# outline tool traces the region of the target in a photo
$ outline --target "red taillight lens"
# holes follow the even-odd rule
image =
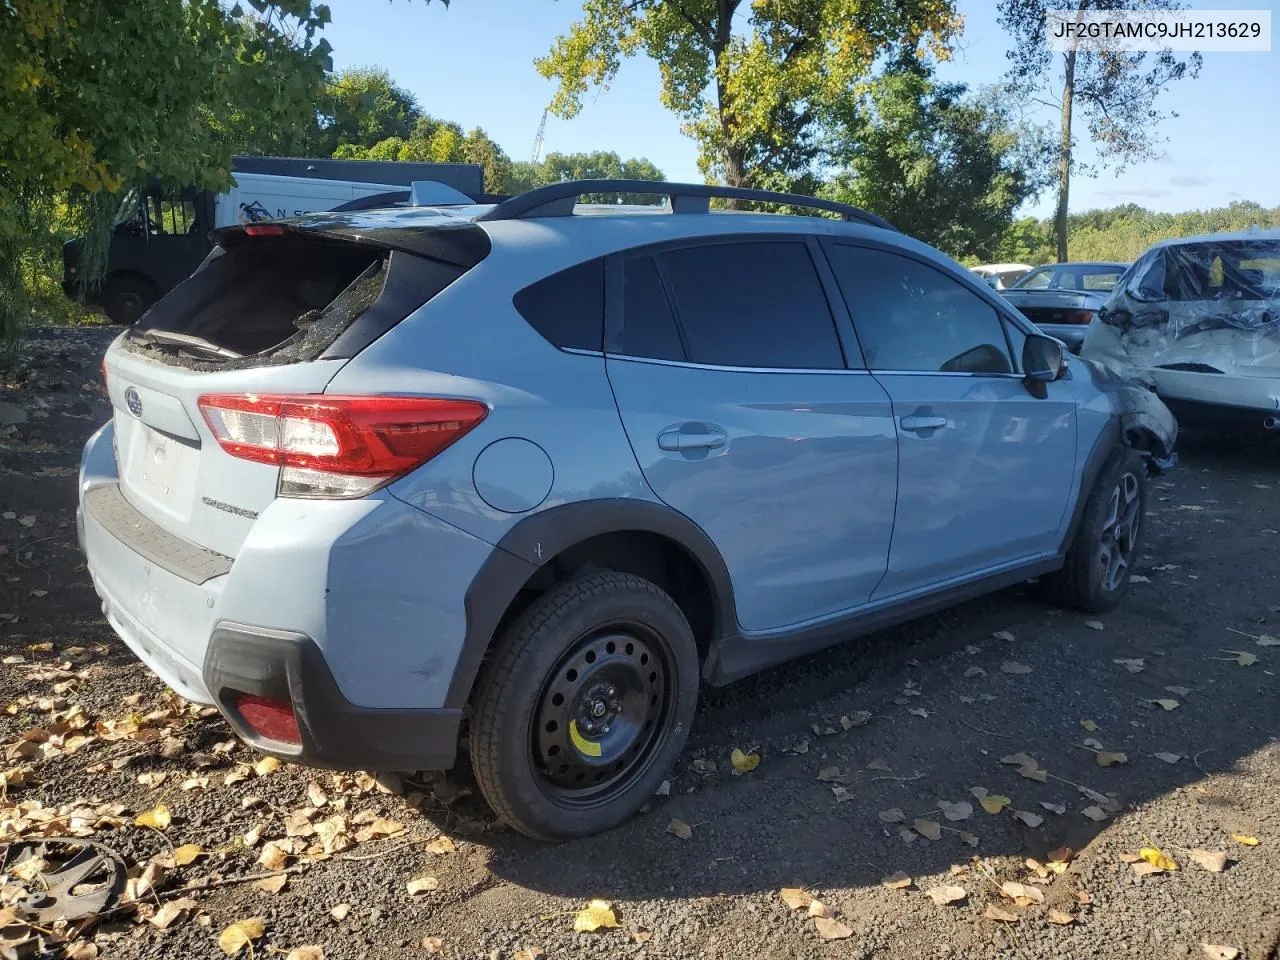
[[[1089,310],[1067,310],[1063,312],[1063,318],[1061,322],[1068,324],[1087,325],[1091,322],[1094,316],[1094,312]]]
[[[249,236],[279,236],[284,235],[286,231],[283,226],[275,224],[249,224],[244,227],[245,234]]]
[[[279,491],[284,495],[358,497],[430,460],[483,420],[488,411],[485,405],[475,401],[438,398],[395,397],[241,395],[207,395],[200,398],[199,407],[215,438],[226,452],[238,458],[285,467]]]
[[[245,722],[254,732],[267,739],[283,743],[299,745],[301,741],[298,725],[291,703],[287,701],[279,701],[241,693],[235,700],[235,708]]]

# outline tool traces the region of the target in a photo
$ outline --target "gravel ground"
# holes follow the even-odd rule
[[[1270,439],[1187,432],[1179,471],[1154,482],[1139,581],[1120,610],[1098,620],[1044,607],[1026,590],[1013,590],[796,662],[704,696],[690,748],[652,808],[608,835],[552,848],[528,842],[497,824],[462,773],[388,793],[369,779],[284,766],[259,776],[223,721],[174,702],[104,624],[74,541],[74,465],[84,439],[106,415],[97,365],[110,330],[44,330],[35,332],[17,369],[0,374],[0,702],[0,742],[8,745],[6,767],[31,767],[25,786],[10,776],[2,819],[7,838],[24,827],[13,804],[120,804],[125,808],[93,833],[138,869],[175,846],[198,844],[204,853],[190,865],[172,867],[136,913],[116,913],[85,935],[103,957],[220,957],[219,931],[247,917],[263,919],[255,956],[317,944],[328,958],[593,956],[742,958],[1203,957],[1205,944],[1228,946],[1249,960],[1280,956],[1280,765],[1279,648],[1253,638],[1280,635],[1280,450]],[[283,890],[271,894],[241,879],[269,872],[258,862],[265,842],[285,838],[291,815],[294,832],[342,816],[346,835],[329,822],[330,854],[307,855],[318,835],[299,838]],[[44,746],[15,746],[24,732],[62,720],[78,704],[90,721],[75,752],[56,736]],[[821,902],[844,937],[825,941],[807,911],[788,908],[779,891],[792,886]],[[163,931],[141,919],[186,886],[221,883],[188,893],[198,906]],[[610,903],[619,928],[575,934],[574,916],[596,897]],[[1122,857],[1151,845],[1174,859],[1181,869],[1141,877]],[[944,827],[936,841],[881,818],[893,809]],[[163,803],[173,819],[162,832],[133,825],[134,816]],[[354,838],[376,815],[404,826],[394,837]],[[760,755],[758,768],[736,776],[728,758],[735,747]],[[1029,867],[1064,845],[1075,853],[1064,870]],[[1190,850],[1225,852],[1225,872],[1202,870]],[[999,891],[1010,880],[1040,894],[1023,907]],[[980,807],[974,787],[1012,801],[994,816]],[[942,906],[926,894],[947,884],[963,888],[964,899]],[[1000,758],[1021,752],[1035,759],[1028,778]],[[410,896],[407,881],[430,875],[435,888]],[[891,890],[880,881],[900,870],[914,882]],[[1103,767],[1096,751],[1124,753],[1128,761]],[[691,826],[687,840],[667,831],[673,818]],[[989,906],[1008,910],[1012,923],[984,917]],[[1228,651],[1247,651],[1257,662],[1242,667]]]

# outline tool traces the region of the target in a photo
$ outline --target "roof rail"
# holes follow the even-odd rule
[[[889,222],[874,214],[853,206],[819,198],[769,191],[726,186],[623,179],[595,179],[563,182],[536,188],[503,201],[476,220],[487,221],[569,216],[573,214],[579,196],[591,193],[637,193],[668,197],[673,214],[709,213],[710,199],[715,198],[777,203],[838,213],[843,220],[859,222],[891,230],[896,230]]]

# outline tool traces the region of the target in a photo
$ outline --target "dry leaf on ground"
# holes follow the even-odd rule
[[[1042,816],[1027,811],[1015,810],[1012,816],[1029,827],[1034,828],[1038,827],[1045,821]]]
[[[971,847],[977,847],[980,841],[977,835],[964,831],[960,831],[958,835],[960,840]]]
[[[913,878],[900,871],[882,879],[881,884],[888,889],[904,889],[910,887],[913,883]]]
[[[350,903],[339,903],[330,910],[330,915],[334,921],[340,922],[345,919],[350,911],[351,907]]]
[[[802,888],[782,888],[779,895],[791,910],[806,909],[813,900],[812,895]]]
[[[1037,887],[1010,881],[1001,884],[1001,893],[1022,905],[1027,905],[1021,901],[1029,903],[1044,903],[1044,893]]]
[[[909,708],[907,712],[915,716],[922,718],[928,718],[930,714],[925,708]]]
[[[837,802],[841,803],[849,801],[854,799],[854,794],[848,790],[845,786],[838,785],[831,788],[833,794]]]
[[[1096,761],[1099,766],[1108,767],[1115,765],[1127,764],[1127,755],[1122,752],[1115,752],[1101,751],[1095,754]]]
[[[866,769],[869,770],[888,772],[892,769],[888,763],[882,758],[876,757],[867,763]]]
[[[739,774],[749,772],[757,768],[760,762],[760,755],[757,753],[744,753],[741,749],[734,747],[731,753],[731,763],[734,771]]]
[[[1089,628],[1097,631],[1101,631],[1105,629],[1104,625],[1101,621],[1095,620],[1089,620],[1091,621],[1086,621],[1084,625]]]
[[[513,960],[544,960],[546,953],[541,947],[533,946],[516,951],[513,956]],[[649,938],[647,936],[637,942],[643,942]]]
[[[1240,667],[1247,667],[1256,664],[1258,659],[1256,655],[1248,651],[1226,650],[1221,651],[1234,655],[1229,658],[1210,658],[1213,659],[1233,659]]]
[[[280,769],[281,763],[276,757],[267,756],[259,760],[253,767],[254,773],[259,777],[265,776]]]
[[[1016,638],[1014,634],[1006,630],[993,632],[992,637],[995,639],[1002,640],[1008,642],[1014,642]]]
[[[1124,666],[1128,672],[1133,673],[1140,672],[1145,669],[1145,660],[1141,658],[1115,658],[1112,662],[1117,665]]]
[[[1100,822],[1107,819],[1107,815],[1098,805],[1092,805],[1081,810],[1081,813],[1086,817],[1096,822]]]
[[[1064,846],[1049,852],[1047,856],[1050,863],[1059,862],[1066,864],[1075,858],[1075,852],[1069,847]]]
[[[1001,671],[1007,674],[1014,674],[1016,675],[1027,674],[1033,671],[1031,666],[1011,661],[1004,661],[1001,666]]]
[[[827,918],[833,916],[833,911],[823,902],[815,898],[811,900],[807,912],[808,916],[812,918]]]
[[[190,912],[198,909],[198,904],[192,899],[184,897],[164,903],[148,920],[152,925],[161,930],[166,930],[171,926],[185,919]]]
[[[456,846],[452,840],[447,836],[441,835],[426,844],[425,848],[427,852],[438,855],[450,854],[456,852]]]
[[[940,840],[941,835],[941,827],[938,823],[922,818],[917,818],[912,825],[915,831],[921,835],[932,841]]]
[[[1217,852],[1200,849],[1189,850],[1189,856],[1192,861],[1207,871],[1214,873],[1224,872],[1229,858],[1225,852]]]
[[[983,677],[987,676],[987,672],[984,668],[974,665],[976,666],[971,666],[965,670],[963,676],[967,678]]]
[[[820,937],[825,940],[845,939],[851,936],[853,932],[850,927],[839,921],[831,918],[819,917],[814,920],[815,927]]]
[[[258,917],[252,917],[237,922],[223,929],[219,935],[218,943],[225,955],[232,956],[238,953],[247,946],[251,948],[254,941],[262,937],[265,931],[265,925],[263,919]]]
[[[1048,910],[1047,917],[1050,922],[1059,925],[1068,925],[1074,922],[1075,918],[1072,914],[1055,908]]]
[[[847,784],[852,780],[852,774],[842,771],[840,767],[832,765],[821,768],[816,776],[821,782]]]
[[[924,893],[937,905],[945,905],[962,901],[968,896],[964,888],[956,885],[947,885],[932,888]]]
[[[684,840],[690,839],[692,835],[692,829],[689,824],[679,819],[672,819],[666,827],[666,832]]]
[[[1004,808],[1011,805],[1011,800],[1009,797],[997,794],[988,794],[984,790],[982,796],[978,797],[980,804],[985,811],[993,815],[999,814]],[[981,788],[973,788],[976,790]]]
[[[1153,754],[1153,757],[1161,760],[1166,763],[1173,764],[1178,763],[1182,758],[1181,754],[1166,752],[1158,752]]]
[[[1202,944],[1202,949],[1205,955],[1213,960],[1236,960],[1241,956],[1239,948],[1228,946]]]
[[[967,802],[960,802],[954,803],[944,800],[939,800],[938,805],[945,817],[949,821],[956,822],[966,820],[973,814],[973,806]]]
[[[884,823],[905,823],[905,815],[901,809],[895,807],[878,813],[878,818]]]
[[[1096,722],[1090,719],[1085,719],[1080,721],[1080,726],[1085,730],[1089,732],[1095,732],[1098,728]]]
[[[1145,861],[1166,871],[1177,871],[1179,868],[1178,864],[1156,847],[1142,847],[1139,852],[1140,857]]]
[[[1165,698],[1146,701],[1149,703],[1160,706],[1164,711],[1171,711],[1177,708],[1180,704],[1179,700]]]
[[[579,912],[575,917],[573,928],[575,932],[595,932],[602,929],[615,928],[619,926],[616,916],[609,902],[595,898],[589,902],[588,906]]]
[[[317,945],[305,945],[289,951],[285,957],[285,960],[325,960],[325,954],[323,948]]]
[[[273,895],[279,893],[286,885],[289,879],[287,874],[281,873],[274,876],[264,878],[258,881],[253,884],[254,888],[260,891]]]
[[[409,880],[406,885],[407,891],[410,896],[415,896],[425,893],[434,891],[438,889],[440,885],[439,881],[436,877],[423,875]]]
[[[1230,835],[1232,839],[1241,844],[1247,846],[1258,846],[1260,841],[1256,838],[1249,835],[1238,833],[1234,833]]]
[[[421,945],[424,951],[429,955],[435,955],[441,953],[443,949],[444,943],[443,939],[437,936],[427,935],[422,938]]]
[[[189,864],[205,853],[198,844],[186,844],[176,848],[173,853],[175,863],[179,866],[184,866]]]
[[[277,870],[282,869],[286,861],[287,853],[281,844],[274,840],[265,844],[260,854],[257,862],[268,870]]]
[[[986,908],[983,915],[985,918],[1006,923],[1014,923],[1018,921],[1019,916],[1011,911],[1005,909],[993,903],[989,903]]]
[[[1046,801],[1040,801],[1040,806],[1056,815],[1064,815],[1066,811],[1066,804],[1054,803]]]
[[[144,812],[135,819],[135,825],[161,830],[167,829],[171,822],[171,814],[167,807],[162,803],[157,805],[154,809]]]

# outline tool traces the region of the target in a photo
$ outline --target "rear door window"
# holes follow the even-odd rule
[[[659,253],[657,261],[673,301],[691,363],[741,367],[831,369],[844,368],[844,359],[827,297],[805,242],[772,240],[708,244]]]
[[[870,370],[1005,374],[1014,371],[1001,319],[993,306],[953,278],[912,258],[884,251],[834,243],[828,248],[831,265],[851,315]]]
[[[559,348],[572,348],[598,351],[602,349],[604,304],[604,268],[602,260],[597,259],[563,270],[519,291],[514,298],[514,305],[527,322],[548,341]]]

